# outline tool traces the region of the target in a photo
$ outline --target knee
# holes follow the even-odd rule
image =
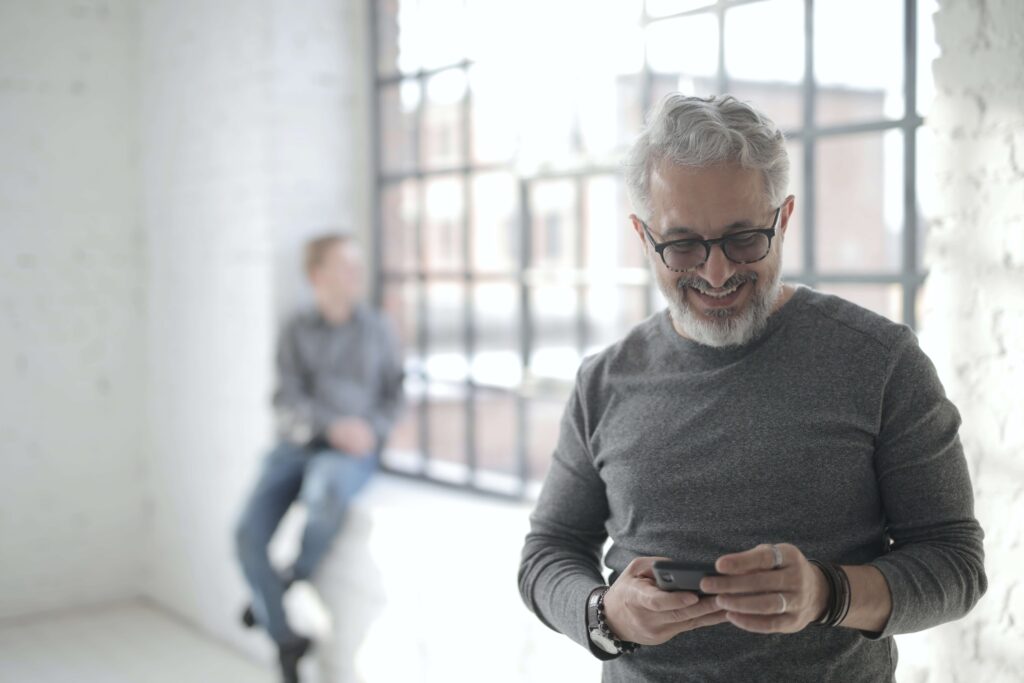
[[[311,485],[307,487],[302,498],[311,515],[317,516],[338,514],[345,508],[346,498],[335,483],[322,480],[310,481]]]

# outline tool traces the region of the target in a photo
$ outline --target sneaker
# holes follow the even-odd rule
[[[312,643],[310,639],[303,637],[299,637],[298,639],[278,646],[279,652],[279,661],[281,669],[283,683],[299,683],[298,668],[300,659],[305,655],[310,648]]]
[[[333,632],[332,616],[315,587],[308,580],[297,580],[292,583],[283,596],[283,602],[289,626],[295,633],[321,641],[329,640]]]

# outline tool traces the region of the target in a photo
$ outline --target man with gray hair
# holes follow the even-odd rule
[[[974,516],[972,488],[959,438],[959,416],[910,330],[837,297],[781,282],[782,246],[796,200],[787,193],[788,163],[784,137],[767,117],[731,96],[696,98],[675,94],[661,101],[627,160],[627,183],[636,212],[630,221],[669,307],[632,329],[621,341],[583,362],[563,417],[559,440],[525,542],[518,580],[523,599],[546,625],[571,637],[604,661],[604,681],[893,681],[897,657],[893,635],[925,629],[965,615],[986,590],[981,529]],[[672,591],[667,583],[687,578],[658,560],[671,560],[698,568],[697,581]],[[604,544],[611,540],[602,559],[611,572],[607,586],[600,567]]]

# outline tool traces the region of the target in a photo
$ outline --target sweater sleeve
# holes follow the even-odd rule
[[[958,432],[961,416],[945,395],[933,364],[920,349],[913,334],[905,328],[893,348],[891,370],[883,392],[880,431],[876,448],[876,472],[881,489],[891,550],[873,562],[887,580],[892,596],[892,614],[880,637],[923,630],[964,616],[985,592],[987,583],[984,567],[983,532],[974,515],[972,486]]]
[[[596,587],[605,583],[600,570],[601,551],[607,536],[605,525],[609,513],[604,484],[595,467],[590,453],[582,386],[586,363],[577,376],[576,389],[568,401],[561,423],[559,439],[537,505],[531,517],[531,528],[526,537],[518,576],[519,590],[526,605],[549,627],[568,636],[593,652],[586,629],[586,603],[589,593]]]
[[[290,441],[297,444],[306,444],[313,438],[324,431],[329,421],[327,416],[317,409],[310,392],[308,370],[302,364],[295,335],[298,319],[294,318],[283,327],[279,337],[276,355],[276,367],[277,383],[273,398],[273,406],[278,432]]]

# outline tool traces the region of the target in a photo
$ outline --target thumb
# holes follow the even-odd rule
[[[624,575],[654,579],[653,564],[657,561],[666,560],[670,560],[670,558],[658,556],[646,556],[642,557],[638,557],[631,561],[622,574]]]

